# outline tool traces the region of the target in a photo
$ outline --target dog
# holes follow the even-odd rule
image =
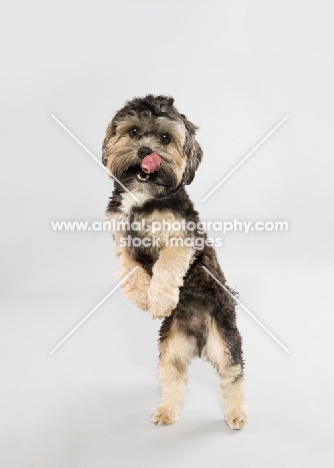
[[[159,334],[159,360],[158,373],[162,389],[161,403],[151,417],[151,421],[158,425],[175,423],[178,419],[185,394],[188,378],[188,366],[193,358],[200,357],[210,362],[218,372],[226,422],[231,429],[236,430],[243,428],[247,418],[247,410],[244,396],[242,339],[236,325],[235,302],[218,262],[214,248],[207,241],[202,249],[196,249],[196,240],[207,240],[206,234],[187,227],[199,225],[199,217],[184,187],[192,182],[203,155],[201,147],[196,140],[197,127],[175,108],[173,97],[148,95],[127,102],[115,115],[107,129],[102,148],[102,161],[116,182],[106,212],[108,219],[119,227],[113,232],[119,264],[119,278],[123,280],[122,287],[124,294],[141,309],[149,312],[154,319],[163,319]],[[161,226],[153,233],[152,226]],[[219,285],[208,271],[225,287]],[[153,241],[144,244],[144,239]]]

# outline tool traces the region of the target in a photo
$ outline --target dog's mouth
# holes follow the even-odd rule
[[[167,165],[161,164],[161,158],[158,154],[159,159],[154,156],[148,159],[135,162],[124,170],[124,172],[118,172],[114,169],[113,173],[121,180],[123,184],[131,184],[134,178],[138,184],[150,184],[167,188],[173,188],[176,184],[175,176],[171,168],[169,169]]]
[[[134,164],[126,169],[126,170],[123,174],[119,174],[118,176],[123,182],[129,179],[135,178],[136,181],[142,183],[154,182],[159,175],[159,172],[149,173],[144,172],[140,165],[141,164]]]
[[[154,174],[158,172],[160,168],[161,162],[161,158],[159,154],[154,152],[152,152],[144,157],[141,162],[139,171],[136,173],[136,177],[139,182],[148,182],[152,176],[152,174]]]
[[[148,182],[152,174],[146,173],[140,168],[136,173],[136,178],[139,182],[143,183]]]

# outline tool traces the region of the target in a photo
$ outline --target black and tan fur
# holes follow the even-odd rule
[[[129,235],[140,238],[152,236],[150,222],[164,219],[199,223],[198,214],[187,194],[184,186],[191,183],[202,157],[202,150],[195,138],[197,127],[175,108],[171,97],[149,95],[144,98],[137,98],[129,102],[117,113],[108,127],[103,146],[103,164],[139,199],[138,203],[116,182],[107,210],[107,216],[117,221],[138,221],[145,219],[148,224],[143,231],[117,231],[114,235],[120,264],[119,279],[123,278],[137,266],[134,272],[123,285],[124,294],[142,310],[148,310],[153,318],[163,319],[160,331],[159,375],[162,388],[162,398],[159,406],[152,416],[154,424],[170,424],[177,421],[183,401],[188,377],[188,367],[192,358],[200,357],[210,361],[219,374],[221,393],[225,408],[225,419],[230,429],[240,429],[246,421],[247,411],[244,399],[241,337],[236,325],[235,302],[210,276],[202,267],[206,267],[220,282],[226,286],[225,277],[219,266],[214,249],[210,245],[199,251],[191,246],[170,246],[165,239],[188,237],[207,237],[198,231],[163,230],[156,234],[160,240],[160,247],[130,247],[121,245],[120,239]],[[162,161],[159,171],[150,175],[145,183],[136,178],[141,166],[137,149],[147,147],[160,155]]]

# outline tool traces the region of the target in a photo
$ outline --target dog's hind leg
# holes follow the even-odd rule
[[[245,402],[243,379],[243,364],[241,350],[241,338],[237,328],[234,329],[229,332],[225,330],[222,332],[214,319],[210,318],[208,326],[208,331],[207,342],[205,348],[205,356],[212,364],[216,369],[220,378],[220,388],[225,410],[225,421],[230,428],[236,430],[241,429],[246,422],[248,413]],[[228,339],[223,338],[225,334]]]
[[[178,329],[176,321],[169,317],[163,323],[160,332],[160,341],[159,345],[160,349],[159,366],[158,372],[162,390],[162,395],[160,405],[151,416],[151,421],[158,425],[175,423],[178,419],[181,407],[184,399],[188,378],[188,368],[191,358],[195,355],[196,349],[196,342],[194,337],[190,337]]]

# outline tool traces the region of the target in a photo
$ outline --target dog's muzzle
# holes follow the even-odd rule
[[[146,156],[152,153],[153,151],[148,147],[141,147],[138,149],[138,153],[137,153],[139,158],[142,159]]]
[[[140,169],[136,175],[138,181],[142,182],[146,182],[150,179],[150,175],[158,171],[160,167],[161,163],[161,158],[159,154],[155,152],[152,152],[151,148],[146,147],[142,147],[138,149],[138,156],[141,160]]]

